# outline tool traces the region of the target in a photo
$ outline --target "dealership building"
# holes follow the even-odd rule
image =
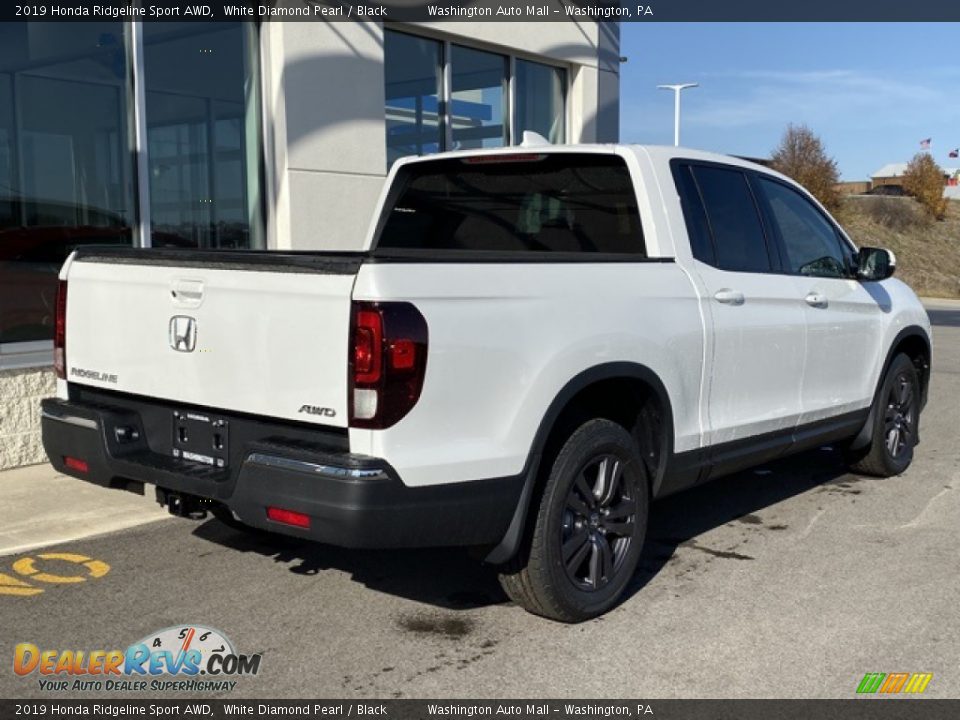
[[[239,23],[42,22],[0,23],[0,470],[45,460],[39,440],[39,398],[53,394],[52,343],[57,269],[73,246],[106,243],[149,247],[301,250],[361,248],[387,170],[398,157],[449,150],[516,145],[530,129],[557,143],[617,140],[619,111],[619,30],[616,23],[586,21],[512,22],[359,23],[291,22]],[[95,322],[110,324],[108,314]]]

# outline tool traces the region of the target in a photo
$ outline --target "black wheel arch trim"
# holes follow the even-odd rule
[[[885,377],[901,343],[908,338],[915,337],[921,340],[925,345],[927,356],[927,364],[919,374],[920,394],[920,410],[924,408],[927,401],[932,359],[931,341],[929,335],[922,326],[912,325],[904,328],[896,335],[889,348],[877,380],[868,416],[861,430],[849,446],[851,450],[860,450],[867,447],[871,442],[875,416],[876,399],[882,387]],[[919,431],[915,442],[919,443]]]
[[[586,369],[567,382],[555,397],[544,414],[534,438],[529,455],[521,475],[523,486],[512,520],[501,542],[486,555],[485,561],[492,564],[501,564],[510,560],[520,548],[540,470],[540,465],[547,442],[561,415],[576,395],[589,386],[602,381],[619,379],[638,380],[650,387],[656,397],[662,411],[661,444],[658,456],[658,466],[651,479],[651,488],[655,497],[674,452],[674,430],[672,405],[665,386],[658,375],[648,367],[639,363],[622,361],[606,363]]]

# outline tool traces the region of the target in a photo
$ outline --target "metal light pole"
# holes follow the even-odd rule
[[[675,95],[675,120],[674,145],[679,147],[680,141],[680,97],[681,91],[685,89],[699,87],[698,83],[688,83],[684,84],[664,85],[657,85],[658,89],[666,89],[673,90]]]

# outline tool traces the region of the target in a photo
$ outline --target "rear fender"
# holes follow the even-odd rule
[[[535,435],[533,444],[522,474],[523,488],[511,522],[501,542],[486,556],[485,561],[492,564],[501,564],[511,559],[520,548],[531,509],[531,502],[542,487],[541,463],[547,443],[563,411],[581,390],[599,381],[622,378],[636,379],[645,383],[655,394],[662,410],[661,446],[659,450],[659,462],[653,477],[652,494],[656,495],[663,480],[668,461],[673,456],[674,442],[674,432],[672,407],[666,389],[657,374],[644,365],[628,362],[612,362],[591,368],[580,373],[567,383],[556,396],[548,408]]]

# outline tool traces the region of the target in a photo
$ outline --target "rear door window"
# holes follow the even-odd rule
[[[715,254],[715,266],[723,270],[743,272],[768,272],[772,270],[772,264],[758,208],[746,176],[743,172],[735,168],[695,165],[692,169],[707,217]]]
[[[688,238],[694,258],[712,266],[716,266],[716,258],[708,221],[701,197],[692,173],[691,167],[686,164],[678,163],[673,165],[673,172],[686,224]]]
[[[555,253],[647,255],[634,186],[623,158],[609,154],[534,153],[527,155],[502,155],[438,160],[412,164],[399,171],[377,245],[377,249],[505,253],[548,254]]]

